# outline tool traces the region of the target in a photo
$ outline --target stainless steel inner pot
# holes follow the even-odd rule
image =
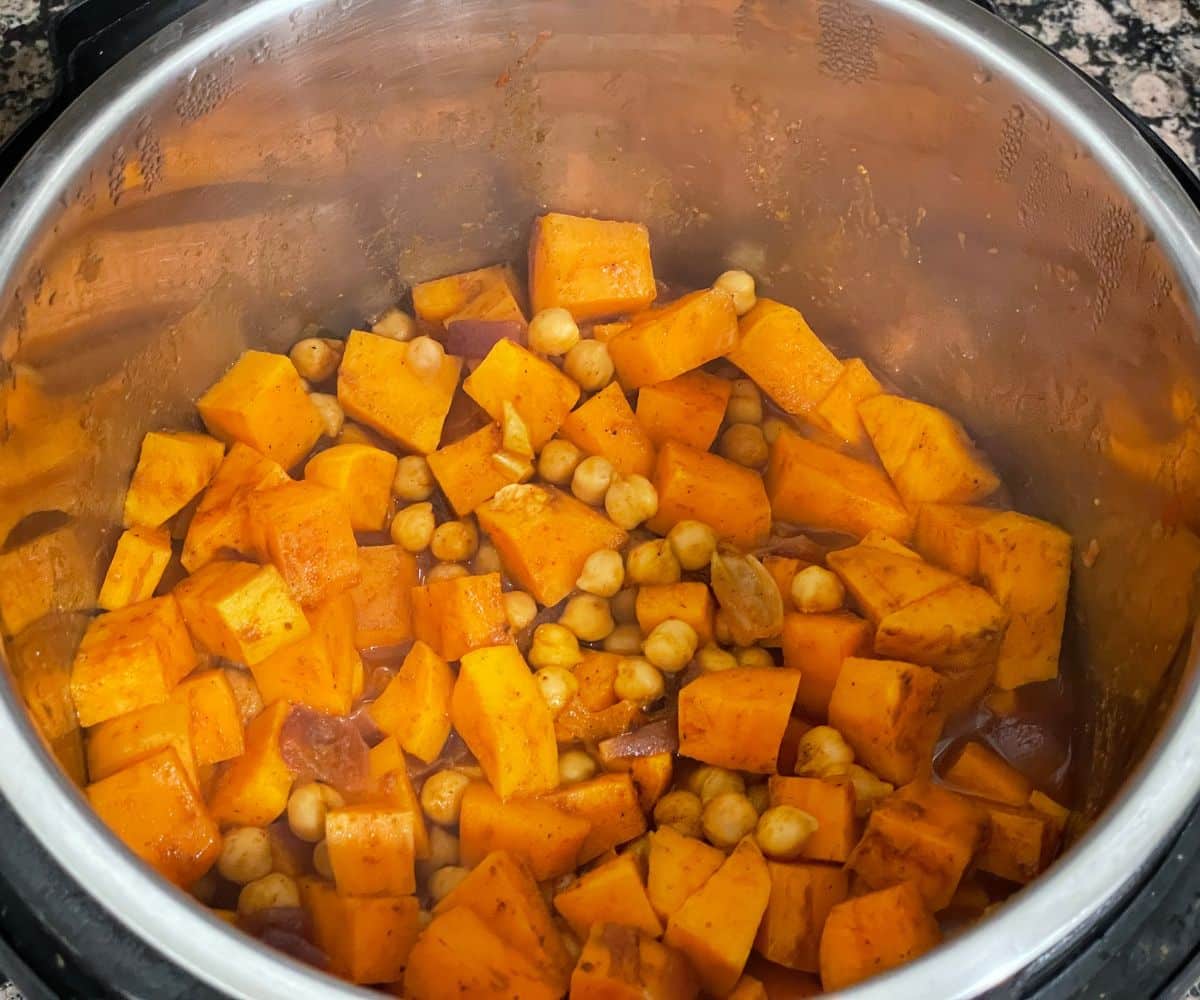
[[[530,218],[547,208],[648,222],[660,274],[704,284],[725,264],[750,268],[772,295],[801,306],[815,329],[843,355],[860,355],[906,390],[958,414],[997,460],[1020,507],[1064,523],[1077,538],[1066,689],[1073,713],[1075,801],[1096,823],[1051,872],[985,921],[919,962],[855,990],[860,997],[963,996],[1009,991],[1112,908],[1186,813],[1198,791],[1196,677],[1186,647],[1199,542],[1185,529],[1199,514],[1196,399],[1200,399],[1200,215],[1135,131],[1067,67],[1006,24],[960,0],[621,0],[609,3],[359,0],[210,2],[121,63],[58,122],[0,193],[0,538],[39,512],[63,511],[79,544],[75,556],[28,568],[64,611],[89,610],[119,522],[123,489],[144,431],[193,419],[190,402],[244,346],[285,347],[309,320],[342,330],[394,302],[411,281],[523,255]],[[104,831],[35,737],[10,683],[0,690],[0,788],[51,854],[108,909],[185,969],[234,995],[270,998],[353,991],[255,945],[152,876]],[[53,405],[27,406],[30,385]]]

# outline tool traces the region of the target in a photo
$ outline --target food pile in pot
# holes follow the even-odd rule
[[[758,296],[750,274],[727,270],[709,287],[676,295],[657,283],[644,226],[548,213],[533,223],[527,292],[504,265],[416,284],[409,312],[396,309],[342,339],[314,330],[286,355],[247,350],[195,404],[204,429],[163,428],[145,436],[124,504],[125,527],[70,670],[69,693],[79,724],[55,744],[80,776],[92,807],[128,848],[232,924],[342,978],[411,998],[797,997],[842,988],[915,958],[1037,876],[1057,854],[1069,816],[1055,790],[999,754],[972,720],[1013,710],[1024,687],[1057,677],[1070,569],[1071,539],[1056,526],[1004,507],[998,475],[951,414],[891,392],[861,359],[838,359],[791,305]]]

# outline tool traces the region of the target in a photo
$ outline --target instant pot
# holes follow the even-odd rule
[[[1200,702],[1191,634],[1200,514],[1200,254],[1200,185],[1174,155],[1126,110],[1037,43],[967,0],[425,0],[91,1],[57,23],[62,91],[3,153],[10,173],[0,198],[0,464],[0,538],[47,515],[76,534],[75,554],[35,573],[62,613],[89,611],[142,433],[188,419],[192,401],[245,346],[284,349],[310,321],[343,330],[397,301],[411,281],[523,255],[529,220],[545,208],[647,222],[659,273],[701,285],[723,266],[747,267],[774,296],[797,304],[826,341],[962,419],[996,460],[1020,508],[1064,524],[1076,538],[1062,727],[1081,836],[1044,877],[927,957],[851,991],[855,997],[1137,997],[1194,995],[1199,974]],[[109,836],[35,734],[11,682],[0,685],[0,968],[30,996],[281,997],[361,994],[237,933],[153,875]],[[51,406],[12,405],[30,383]]]

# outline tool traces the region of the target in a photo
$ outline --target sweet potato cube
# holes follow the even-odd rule
[[[607,458],[619,474],[625,476],[636,474],[649,477],[654,467],[655,446],[635,415],[619,385],[614,381],[567,415],[559,431],[560,436],[574,444],[586,454]]]
[[[650,584],[639,587],[635,607],[638,623],[643,635],[647,635],[661,622],[672,618],[687,622],[697,633],[702,644],[712,641],[715,604],[712,593],[704,582],[689,581],[673,584]]]
[[[650,847],[648,863],[647,894],[654,911],[663,919],[668,919],[695,893],[700,889],[725,861],[724,853],[699,839],[685,836],[669,826],[662,826],[650,834]]]
[[[911,883],[902,883],[890,888],[849,899],[833,907],[826,921],[820,944],[820,968],[822,987],[828,991],[840,990],[913,960],[936,946],[941,940],[940,927],[925,906],[919,893]]]
[[[155,754],[168,747],[175,749],[178,761],[194,784],[198,779],[190,731],[190,714],[186,705],[169,700],[158,704],[148,706],[103,722],[89,731],[87,743],[87,770],[92,781],[100,780],[128,766]]]
[[[742,840],[717,871],[669,919],[663,942],[681,951],[691,962],[706,991],[721,997],[731,991],[742,974],[769,899],[771,882],[767,865],[753,838],[748,837]]]
[[[428,456],[430,468],[440,487],[457,514],[463,518],[489,500],[503,487],[518,481],[511,471],[492,460],[494,455],[502,450],[502,433],[498,425],[490,423],[461,439],[445,446]]]
[[[592,860],[611,849],[636,838],[646,831],[646,819],[640,808],[636,790],[630,775],[617,773],[603,775],[564,787],[541,798],[563,812],[585,820],[590,824],[590,830],[579,851],[578,858],[580,865]]]
[[[360,580],[349,592],[354,607],[356,624],[355,645],[359,650],[397,645],[412,637],[412,589],[418,585],[418,570],[415,557],[397,545],[359,547]]]
[[[207,486],[221,463],[225,452],[223,443],[205,434],[186,432],[150,432],[143,439],[138,460],[124,502],[124,523],[126,527],[140,526],[156,529],[178,512]]]
[[[459,827],[460,853],[463,866],[473,867],[494,851],[507,851],[527,867],[536,880],[542,881],[572,872],[577,867],[580,850],[591,829],[590,822],[541,799],[525,799],[502,802],[488,784],[476,781],[468,787],[463,798]]]
[[[627,321],[614,321],[605,323],[595,323],[592,327],[592,338],[602,343],[606,343],[614,337],[629,327],[630,323]]]
[[[679,753],[716,766],[767,774],[774,773],[781,742],[795,701],[800,671],[774,668],[740,667],[701,676],[681,689],[678,698]]]
[[[450,732],[450,705],[455,679],[447,663],[425,643],[418,641],[413,645],[397,674],[391,679],[383,692],[368,708],[368,715],[380,730],[396,738],[405,751],[427,763],[437,758]]]
[[[70,690],[80,726],[88,727],[145,706],[165,701],[177,683],[193,669],[198,660],[175,596],[166,595],[100,615],[89,624],[75,656],[71,671]]]
[[[535,220],[529,248],[530,294],[534,313],[553,307],[565,308],[579,321],[645,310],[654,300],[657,292],[651,261],[648,230],[639,223],[602,220],[549,212]]]
[[[874,466],[814,443],[785,428],[771,446],[765,482],[774,518],[820,529],[862,536],[875,527],[898,539],[906,540],[913,534],[912,518],[888,478]]]
[[[984,843],[987,830],[987,815],[978,802],[922,780],[905,786],[875,806],[871,813],[865,832],[845,866],[869,889],[880,889],[906,881],[915,885],[930,910],[936,912],[948,906],[963,874],[977,851]]]
[[[904,660],[946,671],[969,671],[995,664],[1009,617],[984,589],[960,581],[911,603],[881,619],[873,642],[876,655]]]
[[[417,792],[413,785],[408,773],[407,761],[400,746],[394,737],[386,737],[368,751],[368,773],[371,791],[369,801],[389,803],[402,811],[412,812],[413,818],[414,856],[418,861],[430,858],[430,842],[427,828]]]
[[[320,603],[354,586],[360,578],[358,551],[351,524],[349,511],[341,495],[322,486],[307,482],[294,482],[254,492],[249,497],[249,519],[258,554],[276,566],[296,599],[305,606]]]
[[[729,352],[737,341],[737,319],[731,296],[722,290],[706,289],[690,293],[664,307],[655,309],[633,318],[628,328],[608,342],[609,352],[622,385],[630,389],[658,384],[691,371]]]
[[[975,862],[980,870],[1020,884],[1026,884],[1040,874],[1052,861],[1058,845],[1059,835],[1053,820],[1048,816],[1032,808],[1008,806],[995,802],[981,802],[989,821],[989,834]]]
[[[90,611],[96,604],[96,588],[97,572],[94,543],[84,538],[77,523],[69,522],[53,530],[39,535],[0,554],[0,628],[13,637],[43,617],[58,611]]]
[[[510,340],[502,339],[496,343],[483,360],[464,381],[462,390],[496,421],[503,420],[505,402],[510,403],[527,426],[533,449],[538,450],[555,434],[579,398],[579,386],[548,361]]]
[[[897,784],[907,783],[930,766],[932,753],[945,721],[940,705],[942,683],[935,672],[927,668],[897,661],[851,658],[845,660],[831,697],[828,713],[829,723],[841,732],[861,762],[887,781]]]
[[[448,997],[471,998],[475,1000],[559,1000],[562,992],[544,981],[530,959],[504,941],[485,920],[466,907],[456,907],[438,914],[420,934],[410,952],[404,978],[404,996],[411,1000],[444,1000]]]
[[[597,866],[554,897],[554,906],[579,939],[586,939],[592,925],[608,923],[638,929],[654,937],[661,936],[663,928],[648,900],[636,860],[626,853]]]
[[[774,555],[767,555],[762,557],[760,561],[776,583],[781,595],[788,595],[795,576],[801,569],[810,564],[796,558]]]
[[[571,669],[579,685],[576,696],[589,711],[598,712],[612,707],[617,701],[614,686],[622,656],[614,653],[586,649],[581,650],[582,660]]]
[[[122,532],[100,590],[97,602],[101,609],[113,611],[151,598],[160,581],[172,554],[170,534],[165,528],[135,527]]]
[[[439,370],[430,377],[413,370],[406,361],[410,344],[356,330],[350,333],[338,375],[337,396],[347,416],[377,431],[390,440],[420,454],[428,454],[437,448],[446,416],[458,385],[462,364],[461,358],[446,354]]]
[[[922,557],[931,563],[969,580],[975,578],[979,571],[979,530],[1000,512],[991,508],[963,505],[926,503],[921,505],[918,511],[913,544]]]
[[[385,528],[392,498],[391,489],[399,459],[394,454],[365,444],[340,444],[320,452],[306,463],[304,470],[305,480],[332,490],[340,495],[349,514],[352,528],[356,531],[381,531]]]
[[[755,941],[755,950],[766,959],[792,969],[813,972],[819,971],[819,944],[825,922],[832,908],[845,900],[848,892],[848,878],[843,868],[813,863],[785,864],[767,861],[771,882],[769,902]]]
[[[835,382],[808,416],[813,423],[855,448],[862,448],[868,444],[869,439],[857,410],[858,403],[883,393],[883,388],[861,359],[855,358],[844,362]]]
[[[1034,790],[1029,797],[1029,806],[1049,819],[1055,831],[1060,838],[1064,832],[1070,819],[1070,813],[1068,809],[1038,790]]]
[[[572,591],[588,557],[598,549],[621,549],[627,538],[626,533],[602,515],[574,498],[552,487],[528,484],[516,484],[502,488],[494,498],[477,509],[479,525],[495,546],[507,571],[518,584],[545,606],[555,605]]]
[[[1028,804],[1033,789],[1029,780],[994,751],[980,743],[972,741],[965,744],[945,773],[945,780],[950,784],[968,793],[1006,804],[1019,807]]]
[[[556,739],[559,744],[599,742],[636,729],[646,721],[646,714],[642,707],[631,701],[620,701],[605,709],[598,711],[589,711],[577,696],[570,700],[555,718]]]
[[[996,668],[995,684],[1005,690],[1057,677],[1071,566],[1071,537],[1052,524],[1010,511],[987,521],[979,531],[979,571],[990,593],[1010,615],[1010,622],[1001,645]]]
[[[639,805],[644,813],[650,813],[657,802],[669,789],[674,773],[674,755],[668,751],[641,757],[627,758],[629,765],[629,772],[637,791]]]
[[[859,837],[859,828],[856,816],[856,796],[854,786],[849,780],[840,778],[827,779],[808,777],[773,776],[768,780],[771,806],[789,805],[808,813],[818,821],[818,828],[805,843],[799,856],[814,861],[846,862]]]
[[[197,409],[210,434],[226,443],[241,442],[287,469],[297,464],[314,447],[322,432],[323,424],[318,410],[309,398],[303,382],[288,356],[251,350],[244,352],[230,370],[197,401]]]
[[[783,661],[785,666],[799,670],[800,679],[797,691],[797,706],[808,716],[820,720],[826,718],[830,698],[844,662],[848,657],[865,656],[871,653],[873,630],[871,624],[851,613],[817,614],[792,613],[785,616],[782,637]]]
[[[733,991],[728,994],[726,1000],[770,1000],[769,994],[761,981],[747,974],[743,974],[735,985]]]
[[[786,411],[796,415],[806,414],[823,399],[838,380],[843,365],[815,334],[797,309],[769,299],[759,298],[755,306],[740,319],[737,344],[726,356]]]
[[[751,549],[765,541],[770,531],[771,510],[762,480],[756,472],[708,452],[704,452],[670,441],[659,450],[652,480],[659,496],[658,513],[646,523],[652,531],[664,535],[681,520],[694,519],[709,524],[720,539],[744,549]]]
[[[329,957],[329,972],[357,984],[377,984],[400,980],[410,952],[420,931],[419,903],[415,896],[381,897],[351,897],[340,895],[334,887],[318,878],[300,879],[302,903],[312,922],[313,943]]]
[[[525,317],[517,299],[518,284],[511,268],[506,265],[494,265],[415,284],[412,289],[414,312],[418,318],[427,322],[447,325],[455,320],[474,319],[517,322],[525,326]]]
[[[713,443],[722,424],[732,387],[728,380],[702,371],[690,371],[664,382],[645,386],[639,390],[635,414],[654,446],[661,447],[671,440],[701,451],[707,451]]]
[[[489,573],[428,582],[411,590],[413,631],[416,638],[426,643],[446,661],[458,660],[471,650],[510,642],[509,629],[504,610],[499,573]]]
[[[612,924],[594,924],[570,980],[570,1000],[696,1000],[698,989],[695,976],[682,954],[634,928]]]
[[[223,670],[214,669],[192,675],[180,683],[172,693],[171,700],[185,706],[189,714],[191,745],[197,765],[211,764],[242,755],[244,750],[243,727],[237,701],[228,677]]]
[[[326,839],[330,865],[339,894],[353,896],[401,896],[415,891],[413,812],[387,806],[359,805],[330,810],[326,819]]]
[[[223,825],[265,826],[279,817],[285,809],[293,781],[293,776],[282,755],[280,740],[282,728],[291,709],[289,703],[278,701],[266,707],[245,729],[243,754],[231,761],[219,778],[209,801],[213,818]]]
[[[179,886],[189,886],[210,868],[220,851],[220,834],[186,769],[181,763],[173,747],[166,747],[151,755],[87,786],[86,793],[90,804],[104,822],[127,847],[164,877]]]
[[[451,699],[451,721],[476,758],[495,791],[502,799],[548,791],[558,785],[557,750],[552,716],[534,681],[531,671],[516,646],[511,644],[478,649],[463,655]]]
[[[914,560],[920,560],[921,556],[915,549],[898,541],[879,529],[873,529],[861,538],[861,545],[865,547],[872,547],[885,550],[891,554]]]
[[[5,646],[15,684],[36,729],[52,745],[61,740],[64,749],[72,754],[73,734],[79,734],[79,725],[71,693],[71,673],[72,663],[89,621],[83,615],[56,616],[45,619],[25,631]]]
[[[890,615],[932,594],[962,582],[952,574],[924,562],[888,549],[864,543],[829,553],[826,558],[829,568],[837,574],[865,616],[877,625]]]
[[[545,981],[565,991],[573,963],[542,894],[528,869],[509,852],[501,850],[491,853],[480,862],[461,883],[436,905],[434,913],[439,914],[461,906],[470,909],[506,944],[531,961]]]

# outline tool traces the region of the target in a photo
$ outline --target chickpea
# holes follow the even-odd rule
[[[631,623],[616,626],[603,641],[603,649],[608,652],[629,656],[635,656],[641,653],[642,639],[640,627],[635,624]]]
[[[475,553],[479,543],[478,531],[472,521],[448,521],[438,525],[433,534],[430,545],[431,552],[434,557],[445,562],[463,562],[470,559]]]
[[[505,476],[513,482],[525,482],[532,478],[534,473],[534,466],[530,458],[507,450],[502,450],[491,454],[491,461]]]
[[[571,442],[560,439],[553,439],[545,444],[540,454],[538,462],[538,474],[546,481],[552,484],[562,486],[569,483],[583,457],[582,452]]]
[[[371,327],[371,333],[399,341],[409,341],[416,335],[416,324],[414,318],[397,307],[393,307],[385,311]]]
[[[430,856],[426,862],[430,868],[435,870],[450,865],[458,865],[460,858],[460,848],[459,839],[441,826],[433,826],[429,831],[429,844]]]
[[[761,428],[753,424],[737,423],[729,426],[720,437],[718,444],[718,452],[724,457],[740,465],[755,469],[759,468],[766,464],[769,456],[768,446]]]
[[[551,666],[571,667],[582,661],[577,636],[564,626],[552,623],[544,623],[535,629],[531,648],[527,657],[529,663],[536,668]]]
[[[716,847],[731,848],[755,829],[759,819],[758,814],[750,800],[742,793],[727,792],[711,798],[704,806],[702,814],[702,829],[706,838]]]
[[[695,770],[689,777],[686,787],[700,797],[702,803],[706,804],[718,795],[732,793],[743,794],[746,789],[745,781],[740,773],[716,766],[706,765]]]
[[[778,805],[766,809],[758,819],[755,831],[755,837],[764,854],[773,859],[784,861],[797,859],[805,844],[818,827],[818,821],[810,814],[791,805]]]
[[[743,270],[727,270],[718,276],[712,287],[725,291],[731,295],[736,313],[739,317],[750,311],[757,303],[755,284],[755,279],[747,272]]]
[[[614,479],[604,497],[605,510],[611,520],[620,527],[626,530],[631,530],[655,515],[658,510],[658,497],[656,489],[650,481],[643,476],[634,474],[628,477]]]
[[[559,778],[561,784],[573,784],[588,780],[596,775],[597,765],[594,759],[585,752],[580,750],[573,750],[560,754],[558,762]]]
[[[760,815],[770,807],[770,797],[768,784],[764,782],[748,787],[745,794]]]
[[[237,910],[240,916],[248,916],[266,909],[283,908],[295,908],[300,906],[300,897],[298,885],[292,877],[276,872],[267,875],[245,884],[238,895]]]
[[[614,692],[620,700],[633,702],[640,705],[652,703],[662,697],[665,692],[665,683],[662,673],[644,658],[633,656],[626,656],[618,664],[614,686]]]
[[[717,672],[734,668],[739,665],[735,655],[710,642],[698,650],[695,658],[698,667],[707,673]]]
[[[322,382],[333,376],[339,367],[344,349],[342,342],[328,338],[310,337],[298,341],[291,349],[289,356],[299,375],[310,383]]]
[[[667,672],[674,673],[683,669],[690,661],[695,654],[698,643],[697,633],[692,626],[678,619],[667,619],[656,626],[645,639],[643,646],[644,655],[653,665]]]
[[[370,430],[356,423],[344,423],[344,413],[341,418],[344,424],[336,439],[338,444],[361,444],[373,447],[378,446],[378,440]],[[336,396],[327,396],[333,403],[337,403]],[[310,394],[310,399],[322,394]],[[342,409],[339,404],[338,411]]]
[[[595,340],[584,340],[571,349],[564,360],[563,371],[585,391],[597,391],[605,387],[614,377],[614,366],[606,344]]]
[[[624,565],[620,553],[611,549],[602,549],[594,552],[588,557],[576,584],[579,589],[600,597],[612,597],[619,592],[624,581]]]
[[[664,539],[655,539],[636,546],[629,551],[626,560],[626,578],[631,582],[639,584],[657,584],[678,583],[681,577],[681,567],[668,541]]]
[[[843,606],[845,598],[845,589],[840,579],[832,572],[820,566],[812,565],[800,570],[793,578],[790,589],[791,598],[798,611],[806,613],[826,613],[838,610]]]
[[[498,552],[494,546],[486,542],[478,546],[472,566],[473,574],[482,575],[502,572],[502,563]]]
[[[342,432],[345,422],[345,413],[334,395],[319,393],[312,393],[308,396],[317,411],[321,421],[323,435],[331,439],[337,438]]]
[[[609,460],[599,456],[591,456],[580,462],[574,472],[571,482],[571,491],[579,500],[591,505],[598,505],[603,501],[615,475],[614,468]]]
[[[422,785],[419,796],[422,810],[431,821],[442,826],[451,826],[457,824],[461,810],[463,796],[472,779],[461,773],[453,770],[441,770],[431,775]]]
[[[530,348],[537,353],[552,356],[560,356],[566,354],[580,342],[580,334],[577,324],[570,312],[563,308],[554,307],[542,310],[534,315],[528,324],[528,343]]]
[[[287,805],[287,820],[292,833],[300,839],[311,843],[315,843],[324,839],[327,810],[341,808],[345,803],[341,795],[333,788],[318,782],[310,782],[296,787],[289,797]]]
[[[557,716],[576,693],[579,687],[578,680],[570,670],[556,665],[539,668],[534,674],[539,692],[549,708],[553,716]]]
[[[605,598],[590,594],[580,594],[569,599],[558,620],[560,624],[572,631],[579,640],[586,642],[599,642],[611,633],[615,625],[608,602]]]
[[[684,520],[677,523],[668,533],[667,538],[678,561],[683,569],[691,571],[701,570],[709,566],[717,545],[717,538],[712,528],[701,522],[693,520]]]
[[[509,400],[504,400],[502,406],[502,445],[504,450],[527,459],[532,458],[534,452],[527,424]]]
[[[331,881],[334,877],[330,860],[327,841],[323,840],[314,845],[312,859],[313,867],[317,874]]]
[[[731,645],[734,640],[726,617],[722,609],[718,609],[714,616],[714,638],[716,642],[722,645]]]
[[[849,764],[845,770],[854,785],[856,800],[856,815],[860,818],[865,818],[872,810],[877,802],[894,792],[894,785],[881,779],[871,771],[857,764]]]
[[[390,536],[393,542],[410,552],[416,553],[428,548],[432,540],[436,526],[436,522],[432,504],[427,502],[413,504],[399,511],[394,515],[390,527]]]
[[[441,343],[427,336],[420,336],[409,341],[405,361],[407,367],[422,380],[430,380],[440,373],[445,359],[445,353]]]
[[[762,432],[765,440],[768,446],[773,444],[777,440],[781,433],[789,428],[787,423],[779,418],[775,417],[769,417],[763,421],[762,428]]]
[[[470,575],[469,570],[460,563],[437,563],[425,572],[424,583],[430,583],[461,578]]]
[[[701,820],[703,806],[698,796],[691,792],[683,790],[675,790],[664,795],[655,805],[653,813],[657,827],[671,827],[684,836],[699,838],[702,829]]]
[[[453,892],[466,878],[470,873],[469,869],[459,866],[445,866],[433,872],[430,876],[428,882],[428,891],[435,904],[439,903]]]
[[[536,602],[532,596],[522,591],[510,591],[504,593],[502,598],[506,617],[511,628],[515,631],[520,631],[528,626],[536,616],[538,611]]]
[[[769,651],[761,647],[755,646],[739,647],[734,650],[734,655],[738,665],[742,667],[750,667],[769,668],[775,666],[774,659]]]
[[[819,776],[831,776],[845,774],[854,760],[854,753],[838,730],[825,724],[809,730],[798,741],[794,772],[798,775]]]
[[[748,379],[738,379],[733,382],[731,395],[726,410],[726,421],[730,424],[746,423],[751,424],[762,424],[763,412],[761,394],[754,382]]]
[[[230,830],[224,835],[216,865],[218,873],[230,882],[243,885],[263,877],[271,872],[273,866],[270,835],[267,829],[257,827],[239,827]]]
[[[428,500],[433,492],[435,483],[430,467],[425,457],[418,455],[400,457],[392,486],[392,493],[402,501],[415,502]]]

